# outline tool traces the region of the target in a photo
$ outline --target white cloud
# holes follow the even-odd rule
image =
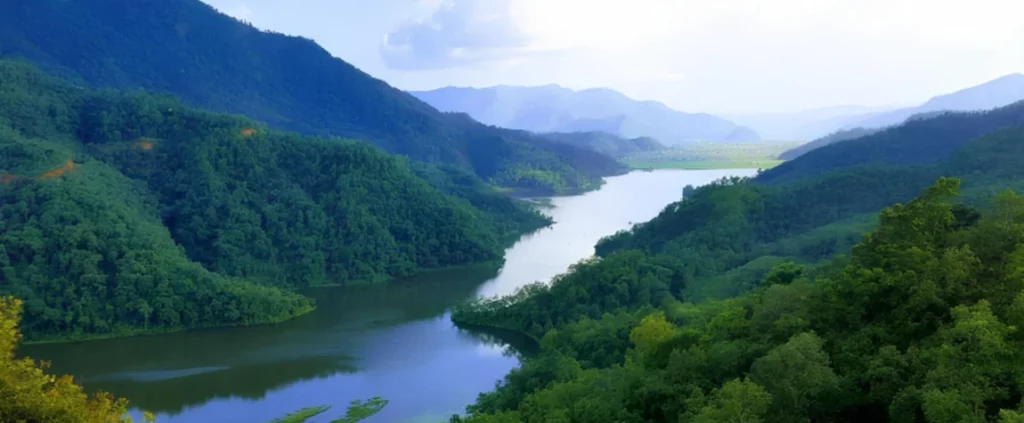
[[[224,6],[248,5],[228,12],[240,17],[252,16],[261,27],[309,36],[362,69],[403,89],[429,89],[444,85],[540,85],[554,83],[575,88],[610,87],[639,99],[655,99],[687,111],[789,110],[840,104],[878,104],[915,102],[1014,72],[1024,72],[1024,2],[1017,0],[673,0],[339,0],[206,0]]]

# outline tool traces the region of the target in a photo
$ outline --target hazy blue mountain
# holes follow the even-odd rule
[[[543,132],[604,131],[627,138],[651,137],[666,145],[679,145],[694,141],[756,142],[761,139],[755,131],[721,118],[706,114],[685,113],[674,110],[659,102],[634,100],[616,91],[602,88],[576,91],[555,84],[535,87],[498,86],[485,88],[446,87],[428,91],[416,91],[411,94],[443,111],[468,113],[481,122],[497,126]]]
[[[744,126],[752,128],[763,138],[767,140],[813,140],[834,132],[852,123],[894,110],[896,106],[880,106],[876,107],[853,105],[811,109],[794,112],[731,114],[723,115],[723,117]]]
[[[847,124],[844,129],[858,127],[877,128],[895,125],[899,124],[914,116],[932,112],[986,110],[1004,106],[1015,102],[1024,99],[1024,74],[1010,74],[979,85],[951,93],[934,97],[919,106],[903,108],[869,117]]]

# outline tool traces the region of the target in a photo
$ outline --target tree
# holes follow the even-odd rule
[[[773,398],[759,385],[748,380],[741,380],[737,379],[726,383],[712,393],[712,397],[709,404],[701,409],[699,413],[694,419],[693,423],[761,423],[769,409]]]
[[[29,358],[15,359],[15,350],[21,337],[18,327],[21,314],[22,302],[10,297],[0,297],[0,399],[0,421],[9,422],[68,422],[98,423],[131,422],[127,414],[127,401],[104,393],[88,396],[80,386],[75,384],[70,376],[56,376],[48,374],[44,363],[38,363]]]
[[[830,366],[828,355],[822,351],[823,341],[814,333],[804,333],[793,336],[787,343],[773,349],[765,356],[755,361],[751,369],[751,381],[765,387],[772,399],[771,421],[800,421],[838,389],[838,378]]]

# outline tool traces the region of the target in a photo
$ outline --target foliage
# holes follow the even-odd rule
[[[333,56],[311,40],[263,31],[221,13],[198,0],[168,2],[151,0],[128,2],[117,0],[41,0],[29,2],[3,2],[0,10],[0,58],[22,57],[81,85],[100,88],[137,89],[172,93],[191,106],[252,117],[276,128],[312,135],[340,137],[371,142],[384,150],[423,162],[451,164],[473,171],[480,178],[501,186],[568,193],[597,188],[601,177],[623,171],[624,167],[607,156],[539,137],[529,133],[485,126],[463,115],[442,113]]]
[[[573,145],[582,148],[595,151],[613,157],[620,158],[643,152],[652,152],[664,150],[666,147],[651,137],[624,138],[607,132],[591,131],[589,132],[564,132],[544,133],[540,135],[551,141]]]
[[[0,300],[0,399],[0,422],[67,422],[98,423],[131,422],[127,415],[127,401],[104,393],[100,393],[90,396],[68,376],[57,377],[46,372],[47,364],[34,361],[30,358],[15,358],[15,351],[21,336],[18,327],[22,304],[21,300],[3,296]]]
[[[950,201],[959,193],[959,180],[942,178],[911,201],[884,209],[875,228],[853,249],[851,257],[811,272],[787,262],[776,266],[755,290],[728,300],[684,303],[672,298],[648,302],[649,306],[608,305],[608,316],[600,320],[561,318],[545,336],[539,357],[528,361],[469,409],[470,414],[452,421],[637,421],[667,422],[712,421],[784,422],[797,421],[1015,421],[1023,389],[1024,342],[1015,329],[1024,321],[1024,252],[1024,198],[1008,192],[993,200],[991,208],[979,213]],[[571,296],[583,281],[572,278],[579,268],[548,288],[486,312],[473,316],[479,322],[494,321],[527,329],[537,314],[514,314],[514,310],[539,310],[530,303],[559,304],[550,292]],[[595,340],[605,344],[609,333],[630,345],[617,361],[593,360],[608,353],[593,348]],[[613,317],[631,309],[637,312],[631,332],[623,333]],[[587,302],[575,306],[597,305],[624,292],[595,289]],[[619,267],[641,262],[636,251],[615,253],[593,264],[597,266],[624,255],[636,261],[617,261]],[[621,285],[626,290],[639,282],[634,279]],[[526,386],[521,375],[532,375]]]
[[[924,164],[942,160],[962,146],[972,140],[1000,128],[1024,125],[1024,101],[984,112],[943,113],[922,119],[911,119],[903,124],[872,133],[862,137],[831,144],[813,150],[793,160],[767,171],[758,177],[758,181],[766,183],[786,183],[824,175],[835,170],[872,163],[876,164],[905,165]]]
[[[169,98],[139,93],[91,92],[53,81],[27,65],[0,61],[0,199],[0,291],[26,300],[24,331],[32,339],[106,336],[213,326],[274,323],[311,310],[309,299],[278,289],[375,281],[424,270],[499,259],[506,243],[519,234],[550,222],[538,213],[499,194],[462,169],[409,163],[361,143],[313,138],[269,130],[255,121],[191,109]]]
[[[331,421],[331,423],[357,423],[379,413],[388,403],[388,401],[379,397],[375,397],[364,401],[354,400],[348,407],[345,416]],[[278,419],[273,420],[271,423],[303,423],[314,417],[327,412],[331,408],[328,406],[315,406],[305,408]]]

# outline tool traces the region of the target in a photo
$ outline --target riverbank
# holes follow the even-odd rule
[[[314,301],[312,306],[304,307],[289,315],[276,317],[270,321],[248,324],[244,323],[238,324],[210,325],[191,327],[184,327],[153,329],[140,329],[128,327],[120,328],[112,332],[99,334],[81,334],[65,336],[34,338],[25,338],[20,345],[41,345],[52,344],[73,343],[124,338],[164,335],[182,332],[192,332],[213,329],[267,326],[279,324],[313,312],[317,309]]]

